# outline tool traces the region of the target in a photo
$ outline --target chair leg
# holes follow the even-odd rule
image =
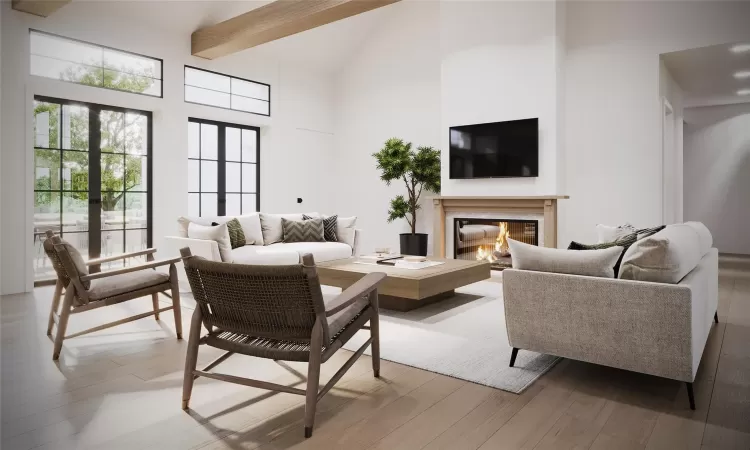
[[[695,404],[693,387],[693,383],[691,382],[686,382],[688,396],[689,400],[690,408],[691,410],[695,410]]]
[[[182,338],[182,327],[181,314],[180,301],[179,284],[176,267],[172,263],[169,270],[170,274],[171,290],[175,323],[175,327],[178,340]]]
[[[193,373],[196,368],[200,337],[200,333],[202,321],[202,314],[200,308],[196,307],[192,317],[185,363],[183,387],[182,405],[182,409],[188,409],[194,382],[194,375]]]
[[[304,417],[305,433],[305,438],[311,437],[314,423],[318,392],[319,388],[319,380],[321,364],[323,332],[321,322],[317,321],[314,326],[311,338],[310,355],[308,366],[308,376],[306,392],[305,419]]]
[[[518,352],[519,349],[514,347],[512,350],[509,367],[514,367],[515,362]]]
[[[58,279],[56,284],[51,307],[48,324],[47,332],[47,336],[51,336],[54,323],[54,315],[57,311],[59,306],[62,295],[62,291],[63,287],[62,282]]]
[[[716,311],[715,314],[714,319],[715,323],[719,323],[718,315],[718,311]]]
[[[66,331],[74,296],[75,296],[75,289],[70,282],[70,284],[66,290],[64,298],[57,328],[57,332],[54,344],[53,356],[53,360],[58,360],[61,350]]]
[[[377,291],[370,292],[370,300],[373,310],[373,314],[370,320],[370,328],[372,340],[371,346],[372,358],[372,364],[374,376],[379,379],[380,375],[380,352],[379,329],[379,310],[378,295]]]
[[[159,314],[159,306],[158,293],[154,293],[153,295],[152,293],[152,303],[154,312],[155,320],[159,320],[160,319]]]

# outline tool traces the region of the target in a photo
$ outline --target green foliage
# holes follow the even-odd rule
[[[388,221],[404,218],[410,224],[412,234],[416,232],[416,214],[420,207],[419,201],[423,188],[436,193],[440,192],[440,152],[432,147],[422,146],[418,147],[416,152],[412,151],[412,144],[396,137],[387,140],[380,151],[373,154],[377,164],[377,168],[381,173],[381,178],[387,185],[396,180],[403,180],[408,192],[408,199],[401,195],[391,200],[388,216]]]
[[[146,151],[143,147],[144,129],[137,122],[144,119],[141,115],[104,111],[100,114],[101,128],[101,183],[103,211],[123,210],[125,206],[120,204],[124,192],[135,188],[144,189],[146,174],[143,170],[141,154],[145,155]],[[63,168],[69,170],[70,178],[63,181],[63,191],[89,191],[89,146],[88,137],[89,111],[86,107],[66,106],[64,113],[69,119],[69,129],[64,130],[71,135],[61,136],[60,115],[60,104],[35,102],[34,115],[49,113],[49,130],[35,130],[38,134],[49,134],[49,147],[61,148],[64,141],[64,148],[81,151],[63,151]],[[106,87],[134,92],[143,92],[152,84],[149,78],[114,70],[100,69],[90,67],[83,71],[68,70],[60,74],[60,79],[98,87]],[[56,190],[60,188],[60,150],[36,148],[35,153],[35,168],[48,168],[50,176],[36,176],[35,186],[37,190]],[[36,206],[50,206],[57,197],[48,193],[41,192],[36,195]],[[69,197],[86,201],[86,194],[73,194]]]

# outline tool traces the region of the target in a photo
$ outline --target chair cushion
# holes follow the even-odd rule
[[[142,289],[164,283],[168,283],[170,279],[168,274],[163,273],[148,269],[92,280],[88,292],[90,300],[99,300]]]
[[[329,333],[332,338],[338,334],[369,305],[369,299],[366,297],[362,297],[354,302],[349,306],[341,311],[327,318],[329,329]],[[331,303],[339,294],[324,294],[324,301],[326,309],[329,309]]]

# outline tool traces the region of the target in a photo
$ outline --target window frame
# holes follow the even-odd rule
[[[226,216],[226,198],[227,194],[226,183],[226,162],[240,164],[240,192],[229,192],[229,194],[240,194],[240,205],[242,204],[242,195],[256,195],[255,211],[243,211],[241,206],[240,215],[256,212],[260,211],[261,185],[261,159],[260,128],[255,126],[218,121],[193,117],[188,117],[188,135],[190,122],[199,124],[198,145],[202,147],[200,124],[217,126],[217,155],[215,159],[202,158],[202,150],[199,146],[198,158],[188,156],[187,161],[198,161],[198,191],[191,191],[188,186],[187,194],[198,194],[198,217],[203,217],[202,204],[202,166],[203,161],[217,162],[217,200],[216,217]],[[255,131],[255,163],[240,161],[226,161],[226,128],[235,128],[240,130],[240,137],[242,130]],[[255,164],[255,193],[242,193],[242,164]],[[214,192],[204,192],[208,194],[214,194]],[[188,169],[188,179],[190,174]]]
[[[184,64],[183,75],[183,102],[192,104],[244,113],[257,115],[265,117],[271,117],[271,108],[272,88],[270,84],[261,82],[254,80],[238,77],[231,75]],[[199,86],[189,85],[185,82],[187,69],[191,69],[204,72],[229,78],[230,82],[230,92],[219,91]],[[205,90],[210,90],[224,94],[228,94],[230,97],[230,108],[191,101],[185,99],[186,89],[187,86]],[[261,85],[268,87],[268,100],[245,96],[231,93],[231,80],[233,79]],[[231,106],[231,99],[232,95],[237,95],[241,97],[248,98],[269,103],[268,104],[268,114],[259,113],[233,108]]]
[[[54,59],[44,55],[38,55],[31,53],[30,45],[28,50],[29,60],[29,74],[37,77],[73,84],[95,88],[144,96],[150,98],[164,98],[164,60],[160,58],[99,44],[35,29],[29,27],[29,37],[35,33],[50,36],[61,39],[113,51],[153,60],[160,62],[160,72],[158,80],[161,86],[160,91],[160,95],[155,95],[131,91],[104,86],[93,85],[43,76],[31,73],[31,56],[38,56],[43,58]],[[88,64],[59,59],[59,60],[77,65],[98,68],[100,67]],[[100,69],[104,70],[103,65]],[[141,76],[135,74],[130,75]]]

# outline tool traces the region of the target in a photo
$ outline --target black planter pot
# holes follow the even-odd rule
[[[427,256],[428,235],[423,233],[418,233],[414,234],[408,233],[402,233],[400,236],[400,252],[402,255]]]

